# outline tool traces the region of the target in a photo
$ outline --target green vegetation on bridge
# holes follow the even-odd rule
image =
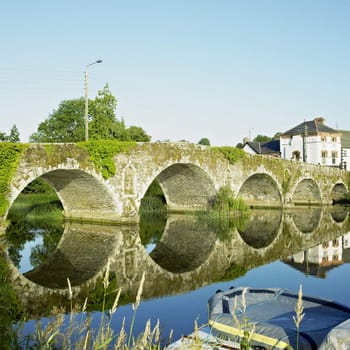
[[[16,172],[19,161],[21,155],[29,145],[25,144],[13,143],[5,142],[1,142],[0,151],[0,215],[4,214],[8,207],[8,202],[6,198],[9,191],[9,184],[15,172]]]

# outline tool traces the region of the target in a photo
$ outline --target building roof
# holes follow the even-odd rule
[[[290,136],[303,134],[307,133],[308,134],[329,133],[340,133],[340,132],[336,130],[331,128],[324,124],[324,118],[314,118],[316,119],[310,121],[306,121],[287,131],[280,136]]]
[[[306,261],[299,263],[293,262],[292,260],[288,259],[282,259],[282,262],[289,265],[295,269],[304,273],[308,275],[314,276],[320,278],[325,278],[327,274],[327,272],[335,268],[344,263],[342,260],[333,262],[334,263],[331,262],[327,265],[318,264],[314,263],[306,262]]]
[[[338,130],[338,132],[342,133],[341,140],[342,149],[343,148],[350,148],[350,131],[342,130]]]
[[[261,154],[265,155],[272,154],[279,154],[280,152],[280,139],[275,139],[277,140],[273,140],[264,142],[255,142],[249,141],[245,143],[245,145],[249,145],[257,154]]]

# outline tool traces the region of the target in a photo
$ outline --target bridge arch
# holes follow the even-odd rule
[[[203,209],[207,208],[209,200],[215,195],[216,191],[214,182],[205,170],[196,164],[188,163],[176,163],[167,167],[160,172],[153,181],[158,183],[162,190],[169,210],[190,210]]]
[[[313,178],[304,178],[297,183],[292,192],[292,201],[296,204],[319,204],[322,202],[321,191],[318,184],[317,183]]]
[[[269,174],[265,173],[254,173],[245,180],[239,191],[238,196],[244,199],[249,205],[256,206],[263,206],[265,205],[282,207],[282,203],[281,192],[277,183],[273,177]]]
[[[26,181],[22,181],[20,186],[15,190],[10,202],[9,209],[14,201],[27,185],[39,177],[52,186],[61,202],[64,210],[64,214],[66,218],[90,219],[91,218],[103,220],[113,220],[118,214],[118,210],[116,196],[108,187],[101,178],[92,173],[80,169],[72,168],[45,169],[41,168],[38,172],[30,174]]]

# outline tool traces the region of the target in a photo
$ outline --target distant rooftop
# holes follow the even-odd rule
[[[279,155],[280,153],[280,143],[279,139],[275,139],[277,140],[273,140],[264,142],[256,142],[248,141],[244,144],[248,144],[257,154],[269,155],[267,154],[274,155]]]
[[[306,121],[287,131],[280,136],[289,136],[298,135],[306,133],[308,134],[329,133],[338,133],[340,132],[336,130],[331,128],[324,124],[325,120],[324,118],[320,117],[318,118],[314,118],[316,119],[310,121]]]

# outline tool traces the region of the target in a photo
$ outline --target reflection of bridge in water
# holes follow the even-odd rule
[[[67,287],[67,278],[69,276],[75,297],[83,297],[99,284],[108,263],[122,289],[127,302],[133,302],[143,271],[147,273],[142,297],[149,298],[184,293],[215,282],[234,279],[236,270],[243,272],[253,268],[293,254],[340,236],[350,231],[348,212],[345,208],[318,208],[298,209],[292,211],[264,210],[253,211],[244,229],[231,228],[224,238],[219,238],[212,226],[193,216],[169,216],[163,235],[154,249],[149,255],[141,242],[137,225],[126,225],[110,226],[86,224],[67,223],[64,232],[55,252],[45,264],[22,275],[11,263],[13,285],[29,314],[39,315],[48,304],[52,305],[52,301],[63,302],[68,294]]]

